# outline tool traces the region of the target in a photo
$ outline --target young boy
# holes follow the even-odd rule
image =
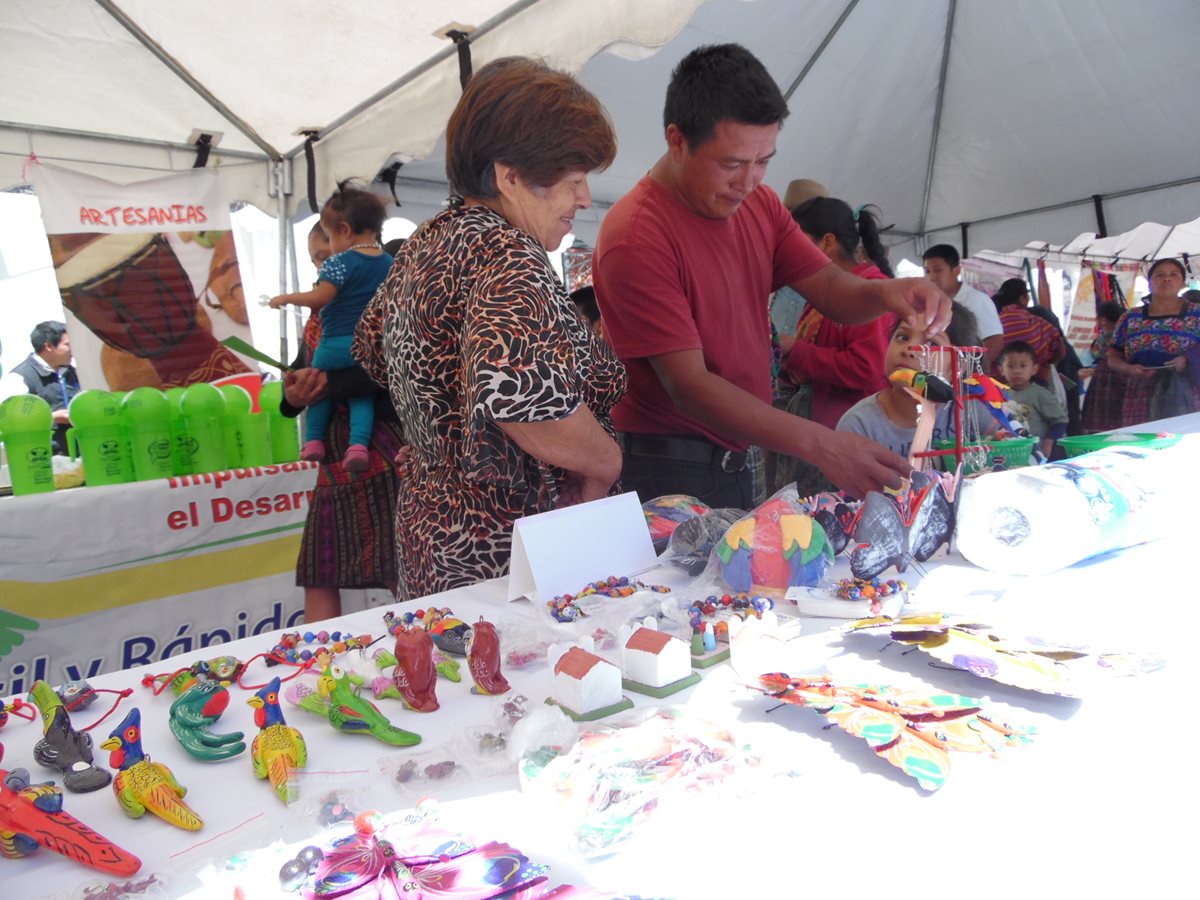
[[[1016,412],[1025,423],[1031,435],[1041,439],[1040,449],[1048,460],[1056,440],[1065,435],[1068,418],[1067,412],[1061,403],[1050,390],[1032,381],[1037,370],[1036,349],[1025,341],[1012,341],[1004,346],[999,357],[999,362],[1002,380],[1009,386],[1012,401],[1018,407]]]
[[[909,455],[915,435],[918,415],[918,401],[902,386],[893,383],[887,388],[860,401],[849,409],[838,422],[837,430],[853,432],[872,439],[904,457]],[[885,354],[884,370],[887,376],[900,369],[922,370],[924,363],[936,374],[943,375],[949,372],[952,356],[944,353],[933,353],[928,362],[923,361],[921,353],[910,348],[927,344],[946,346],[978,346],[978,332],[972,312],[954,302],[951,321],[945,333],[929,339],[922,327],[913,328],[901,321],[893,328]],[[978,402],[964,404],[961,416],[968,433],[991,434],[995,426]],[[954,439],[953,403],[939,404],[931,442]]]

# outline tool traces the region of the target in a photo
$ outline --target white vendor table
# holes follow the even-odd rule
[[[550,884],[584,884],[651,897],[927,897],[944,893],[981,897],[1191,897],[1195,828],[1187,824],[1200,798],[1194,770],[1198,723],[1188,698],[1200,668],[1187,606],[1194,531],[1175,536],[1035,579],[998,576],[969,566],[955,554],[930,566],[917,588],[922,607],[967,611],[986,621],[1038,622],[1037,634],[1122,648],[1156,650],[1170,659],[1166,669],[1142,678],[1117,680],[1101,694],[1079,701],[1034,693],[928,665],[927,658],[861,635],[843,643],[830,620],[809,619],[792,645],[794,674],[829,671],[836,679],[932,688],[978,697],[997,718],[1040,730],[1032,745],[988,756],[955,753],[953,773],[942,790],[930,795],[856,738],[832,728],[815,711],[783,706],[744,688],[729,664],[707,670],[701,683],[668,701],[728,726],[778,773],[751,790],[727,794],[689,828],[665,832],[651,820],[632,842],[608,857],[586,862],[568,850],[562,837],[568,827],[518,791],[516,772],[451,782],[438,795],[443,825],[485,839],[508,841],[537,861],[552,864]],[[146,672],[163,672],[212,651],[93,679],[95,687],[135,687],[149,755],[171,767],[206,823],[201,833],[186,833],[150,816],[138,821],[125,818],[108,788],[86,795],[66,794],[65,809],[144,860],[137,880],[157,877],[163,896],[230,897],[238,876],[222,862],[278,841],[305,842],[320,830],[315,817],[321,795],[338,788],[348,804],[389,811],[413,806],[390,782],[397,761],[408,755],[446,753],[466,734],[495,729],[496,698],[472,696],[464,684],[437,683],[441,711],[418,715],[389,700],[380,705],[396,725],[423,734],[423,744],[406,752],[367,738],[338,735],[323,721],[287,705],[287,720],[305,734],[310,758],[300,801],[285,809],[266,784],[252,778],[248,757],[207,764],[191,759],[167,732],[168,698],[135,686]],[[43,850],[31,859],[4,862],[5,897],[84,896],[85,885],[106,883],[98,874]],[[485,613],[511,639],[548,614],[526,601],[505,604],[505,582],[493,581],[428,599],[470,621]],[[31,759],[39,725],[14,720],[1,732],[7,769],[20,765],[49,778]],[[516,690],[538,705],[548,693],[547,667],[505,671]],[[233,688],[234,700],[214,730],[255,732],[246,692]],[[378,634],[383,630],[378,610],[367,610],[323,626]],[[275,644],[275,633],[220,647],[244,659]],[[131,705],[128,701],[94,732],[99,744]],[[281,891],[244,886],[246,897],[284,897]],[[215,862],[226,880],[203,882],[199,873]],[[99,715],[95,706],[73,720],[83,727]],[[631,694],[640,707],[659,702]]]
[[[315,463],[286,464],[108,486],[78,488],[43,494],[0,498],[0,694],[20,694],[39,678],[55,683],[129,668],[189,650],[289,626],[303,611],[303,595],[294,580],[299,541],[316,477]]]

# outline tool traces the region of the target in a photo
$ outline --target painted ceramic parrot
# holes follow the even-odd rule
[[[52,784],[30,785],[27,772],[21,770],[7,771],[0,768],[0,854],[13,859],[27,856],[41,846],[95,869],[123,877],[131,876],[141,868],[141,861],[62,810],[63,792]]]
[[[170,709],[168,724],[172,732],[187,752],[200,760],[211,761],[227,759],[242,753],[246,748],[242,731],[220,734],[212,733],[211,727],[226,709],[230,699],[229,691],[217,681],[200,680],[189,670],[183,670],[170,679],[170,685],[176,697]]]
[[[76,731],[71,724],[69,715],[63,702],[46,681],[37,680],[29,691],[29,699],[38,709],[41,715],[44,737],[34,746],[34,758],[40,765],[58,770],[62,774],[64,786],[74,792],[86,792],[103,788],[111,782],[111,773],[93,764],[93,745],[90,733]]]
[[[280,704],[280,680],[277,676],[246,702],[254,709],[254,720],[260,731],[252,742],[251,751],[254,773],[258,779],[269,778],[276,793],[286,805],[296,799],[297,792],[294,786],[293,773],[305,767],[307,760],[306,745],[300,732],[286,724]]]
[[[395,746],[414,746],[422,740],[419,735],[394,727],[373,704],[359,695],[352,677],[339,666],[331,665],[319,677],[317,691],[302,683],[294,685],[288,693],[289,699],[308,712],[325,717],[334,728],[346,734],[369,734],[386,743]]]
[[[1008,385],[981,373],[962,380],[962,384],[966,398],[980,401],[992,416],[1003,429],[1014,435],[1018,434],[1019,426],[1009,417],[1003,405],[1011,399]]]
[[[900,368],[892,372],[888,377],[890,382],[908,388],[914,393],[935,403],[946,403],[955,400],[953,387],[940,377],[932,373],[920,371],[908,368]]]
[[[142,751],[140,712],[135,706],[100,748],[110,751],[110,765],[119,770],[113,783],[114,792],[125,813],[132,818],[141,818],[148,810],[171,824],[186,830],[195,831],[203,827],[201,818],[181,800],[187,792],[164,764],[154,762]]]
[[[814,519],[797,511],[784,499],[770,500],[730,527],[716,546],[715,551],[721,564],[721,574],[728,585],[736,591],[755,591],[764,588],[783,589],[791,585],[816,585],[833,559],[833,549],[821,527],[814,527]]]
[[[473,693],[487,695],[503,694],[511,690],[511,686],[501,672],[500,640],[495,626],[481,617],[473,627],[467,645],[468,667],[475,684]]]

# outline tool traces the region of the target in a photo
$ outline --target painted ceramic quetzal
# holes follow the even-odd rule
[[[186,830],[195,831],[203,827],[203,820],[181,799],[188,793],[164,764],[152,762],[142,749],[140,710],[134,707],[101,747],[110,752],[110,765],[119,770],[113,782],[114,792],[125,813],[132,818],[141,818],[148,810],[169,823]]]
[[[346,734],[368,734],[392,746],[413,746],[421,741],[420,735],[397,728],[369,701],[359,695],[356,683],[351,675],[337,665],[331,665],[321,674],[316,692],[303,683],[294,684],[288,693],[289,699],[306,711],[326,718],[332,727]],[[365,679],[358,679],[361,684]]]
[[[251,757],[256,778],[269,778],[276,793],[285,804],[296,800],[294,773],[306,765],[308,752],[300,731],[287,725],[280,704],[280,679],[275,677],[246,702],[254,709],[254,720],[260,731],[251,744]]]

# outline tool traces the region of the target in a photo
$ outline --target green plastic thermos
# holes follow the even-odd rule
[[[170,428],[170,404],[163,392],[156,388],[145,386],[133,389],[126,394],[121,403],[121,420],[129,439],[135,480],[141,481],[169,477],[173,474],[172,447]]]
[[[177,386],[163,390],[170,405],[170,430],[172,445],[172,466],[174,474],[179,475],[192,474],[192,440],[188,434],[180,405],[186,388]]]
[[[298,417],[286,417],[280,411],[280,404],[283,397],[283,384],[280,380],[263,383],[260,393],[259,403],[264,415],[269,418],[272,462],[277,463],[295,462],[299,459],[300,446],[298,424]]]
[[[24,394],[11,397],[0,404],[0,439],[3,439],[14,496],[54,491],[51,441],[53,417],[51,408],[45,400],[33,394]]]
[[[230,467],[236,468],[267,465],[271,464],[270,426],[265,414],[253,412],[253,400],[248,391],[240,385],[224,384],[219,386],[226,400],[223,427]]]
[[[229,467],[222,421],[225,407],[225,396],[218,387],[207,383],[196,383],[185,388],[180,406],[192,453],[191,466],[192,474],[222,471]]]
[[[124,483],[134,480],[133,464],[128,452],[128,439],[122,424],[121,405],[109,392],[90,389],[82,391],[71,399],[68,409],[71,425],[66,434],[68,450],[72,460],[82,456],[86,486],[96,486]]]

